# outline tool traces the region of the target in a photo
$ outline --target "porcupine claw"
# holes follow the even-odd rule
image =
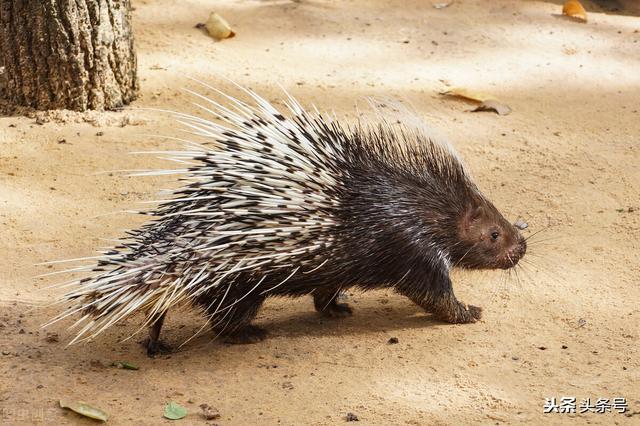
[[[481,319],[482,315],[482,308],[477,306],[469,305],[460,302],[459,301],[455,308],[445,314],[438,315],[438,317],[444,321],[454,324],[473,323]]]
[[[150,339],[145,342],[147,349],[147,356],[151,358],[155,358],[157,356],[170,353],[174,350],[172,347],[158,340],[152,342]]]

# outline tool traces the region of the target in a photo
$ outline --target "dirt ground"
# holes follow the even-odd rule
[[[590,6],[588,24],[573,22],[560,17],[561,2],[457,0],[447,8],[435,9],[429,1],[134,1],[134,21],[142,96],[123,112],[99,114],[44,114],[38,119],[15,116],[0,118],[0,421],[4,424],[89,424],[93,422],[58,408],[58,399],[87,401],[110,412],[109,424],[161,424],[164,404],[174,400],[190,410],[180,424],[205,424],[198,407],[203,402],[217,408],[222,416],[209,424],[341,424],[351,412],[364,424],[640,424],[640,138],[640,21],[637,11],[607,12]],[[529,225],[526,236],[543,229],[517,274],[456,272],[453,279],[460,299],[484,307],[484,320],[471,326],[437,323],[409,301],[390,292],[350,293],[355,316],[330,322],[317,316],[309,299],[268,301],[257,320],[271,331],[270,339],[252,346],[226,346],[203,333],[172,355],[148,360],[140,344],[146,333],[121,341],[138,329],[140,317],[115,327],[90,343],[68,346],[70,321],[43,330],[39,326],[60,310],[50,304],[61,292],[46,287],[67,277],[33,278],[50,270],[38,262],[88,256],[143,220],[134,215],[108,213],[140,207],[139,201],[155,199],[158,190],[176,185],[171,179],[131,177],[108,171],[172,166],[153,157],[128,152],[177,148],[177,143],[151,135],[182,136],[175,123],[162,113],[134,109],[151,107],[196,112],[183,87],[214,95],[186,77],[192,76],[234,93],[225,76],[256,90],[272,102],[282,98],[278,83],[305,103],[352,118],[355,104],[370,95],[398,98],[410,104],[455,144],[481,187],[509,219],[525,218]],[[545,398],[628,399],[628,413],[543,414]],[[469,112],[473,105],[437,95],[448,84],[493,94],[514,109],[510,115]],[[167,342],[178,346],[204,323],[196,313],[171,314],[162,334]],[[193,27],[215,9],[232,24],[238,36],[218,43]],[[111,362],[125,360],[140,366],[138,372],[114,368]]]

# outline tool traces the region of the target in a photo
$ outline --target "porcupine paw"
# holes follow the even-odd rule
[[[353,314],[353,311],[349,304],[345,303],[332,303],[320,311],[319,310],[320,314],[326,317],[333,318],[342,318],[350,316]]]
[[[266,339],[268,332],[263,328],[253,325],[248,325],[238,330],[225,336],[224,341],[225,343],[234,344],[250,344],[259,342]]]
[[[159,355],[171,353],[173,349],[172,347],[158,340],[152,341],[148,340],[146,341],[147,355],[148,357],[153,358]]]
[[[447,312],[443,314],[438,315],[439,318],[447,322],[456,324],[469,323],[473,323],[481,319],[482,315],[482,309],[483,308],[458,302],[452,309]]]

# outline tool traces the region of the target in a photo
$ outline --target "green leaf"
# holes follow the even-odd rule
[[[126,361],[117,361],[112,363],[112,366],[122,369],[134,370],[138,370],[139,368],[138,366],[132,363],[130,363]]]
[[[92,406],[84,402],[80,401],[72,402],[68,402],[61,400],[59,402],[60,407],[63,408],[69,409],[83,416],[102,421],[107,421],[109,415],[104,411],[98,408]]]
[[[164,410],[164,414],[163,414],[165,418],[173,420],[177,420],[181,419],[187,415],[187,409],[172,401],[165,406]]]

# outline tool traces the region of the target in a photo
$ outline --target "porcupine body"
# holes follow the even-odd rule
[[[148,350],[150,356],[161,349],[158,338],[166,311],[185,302],[201,308],[214,332],[231,342],[251,342],[263,339],[266,331],[250,324],[266,297],[312,295],[316,310],[328,316],[350,315],[351,309],[335,300],[341,290],[356,286],[362,289],[392,288],[441,319],[452,323],[474,322],[481,317],[481,309],[456,300],[448,273],[453,266],[472,268],[508,268],[514,266],[527,248],[524,240],[515,229],[480,192],[450,146],[416,130],[389,124],[345,126],[316,112],[307,112],[289,96],[287,117],[253,92],[247,90],[254,102],[250,105],[227,96],[228,107],[203,97],[203,107],[216,121],[180,114],[177,119],[208,141],[205,145],[188,142],[184,150],[166,153],[188,166],[174,172],[182,174],[186,184],[148,214],[154,218],[100,258],[90,277],[80,280],[65,297],[74,303],[55,320],[80,312],[78,339],[90,338],[137,311],[143,311],[151,328]]]

